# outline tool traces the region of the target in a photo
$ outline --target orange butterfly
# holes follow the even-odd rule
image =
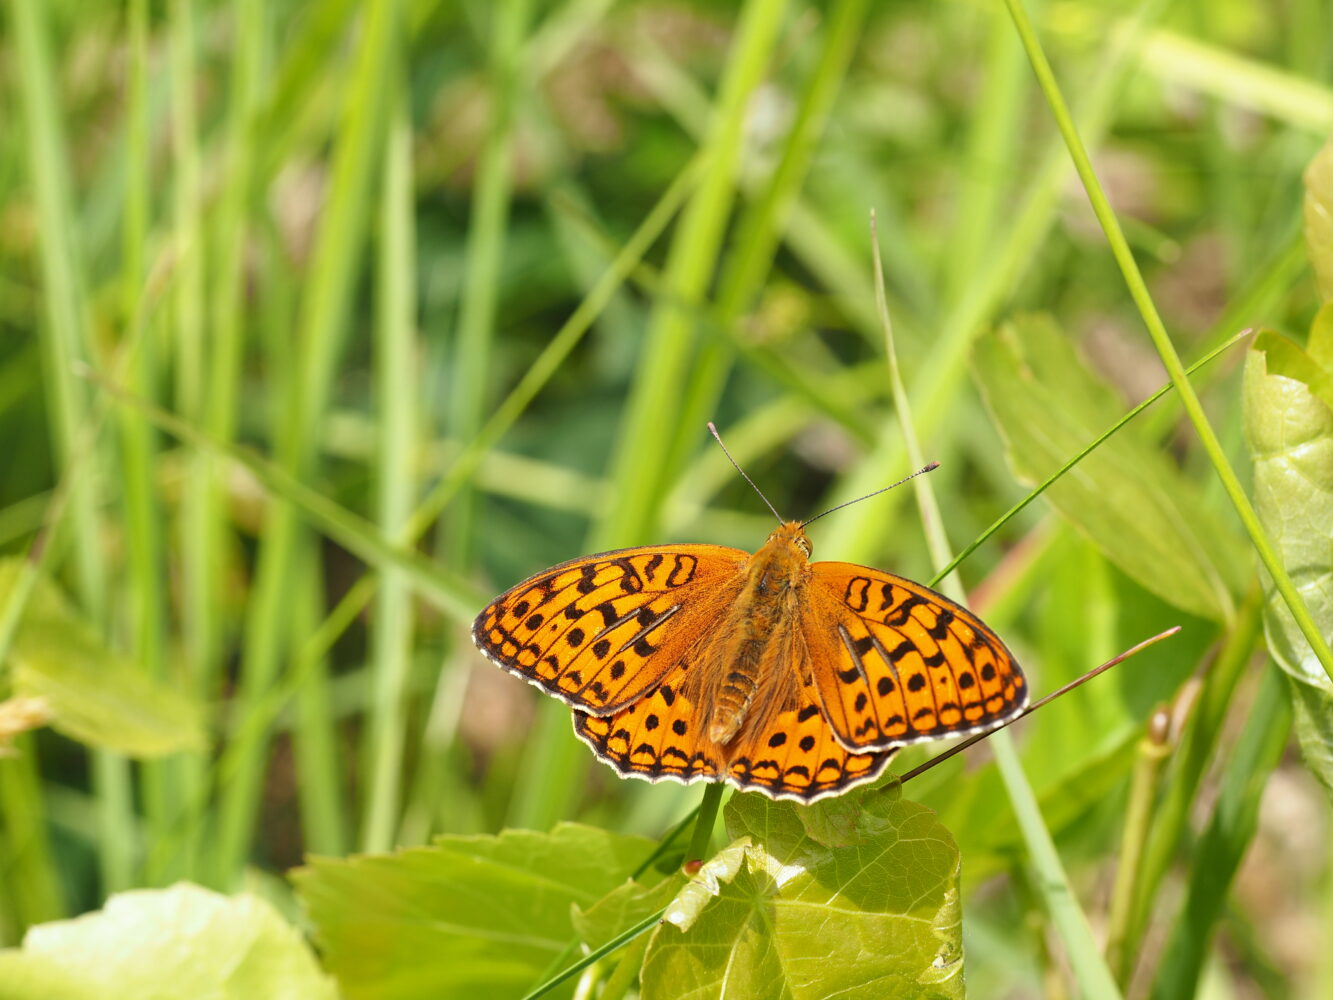
[[[1029,696],[1023,674],[999,637],[969,611],[921,584],[881,571],[849,563],[808,561],[812,550],[801,522],[783,522],[756,554],[718,545],[686,544],[628,548],[570,560],[524,581],[492,602],[474,621],[473,640],[487,658],[573,706],[575,733],[619,773],[653,781],[725,781],[739,788],[808,803],[877,778],[897,748],[921,741],[980,733],[997,727],[1024,711]]]

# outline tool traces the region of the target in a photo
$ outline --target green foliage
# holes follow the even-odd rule
[[[1333,300],[1333,140],[1329,140],[1305,169],[1304,229],[1311,261],[1322,298],[1326,301]]]
[[[1306,596],[1312,616],[1326,634],[1333,634],[1333,561],[1330,550],[1330,527],[1333,523],[1333,357],[1333,303],[1321,309],[1305,349],[1269,330],[1259,335],[1247,357],[1244,387],[1245,426],[1253,457],[1256,504],[1267,530],[1279,545],[1285,567]],[[1295,714],[1295,729],[1307,764],[1333,794],[1333,683],[1316,660],[1285,607],[1269,589],[1264,624],[1271,655],[1286,674]]]
[[[1175,606],[1194,615],[1225,621],[1231,618],[1244,571],[1241,545],[1221,516],[1208,508],[1197,485],[1188,480],[1139,428],[1128,426],[1047,491],[1050,502],[1086,535],[1125,573]],[[993,335],[977,342],[973,369],[1006,446],[1006,454],[1017,475],[1033,485],[1050,475],[1083,445],[1115,422],[1123,408],[1106,382],[1095,377],[1078,358],[1068,338],[1049,318],[1025,317],[1007,323]]]
[[[561,824],[549,834],[510,830],[497,836],[441,837],[428,847],[341,859],[315,857],[293,876],[327,963],[349,1000],[364,998],[464,997],[488,994],[522,995],[561,954],[574,933],[572,906],[587,910],[580,919],[582,929],[597,935],[603,915],[595,910],[599,899],[625,882],[626,875],[652,848],[651,841],[576,824]],[[633,910],[611,904],[616,915]]]
[[[28,931],[22,949],[0,950],[0,1000],[140,1000],[144,998],[205,997],[232,1000],[260,997],[288,1000],[333,1000],[339,995],[332,978],[323,973],[299,930],[291,926],[271,905],[254,896],[226,897],[186,883],[168,889],[125,892],[111,897],[102,910],[76,919],[45,924]]]
[[[883,790],[852,793],[850,806],[859,808],[855,831],[830,847],[811,835],[801,807],[748,795],[733,796],[725,810],[726,828],[734,843],[716,855],[667,908],[663,924],[653,932],[641,975],[645,1000],[687,995],[714,998],[792,998],[845,997],[958,998],[964,995],[957,847],[930,810],[900,798],[894,785]],[[809,807],[814,814],[848,809],[842,805]]]
[[[9,652],[13,690],[17,695],[43,699],[55,729],[83,743],[137,757],[156,757],[176,752],[202,749],[206,744],[202,708],[179,683],[151,677],[129,659],[112,651],[52,583],[39,579],[27,600]],[[27,565],[19,559],[0,560],[0,608],[22,598],[21,580]]]

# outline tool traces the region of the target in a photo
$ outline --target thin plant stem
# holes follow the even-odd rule
[[[709,846],[725,786],[720,782],[709,782],[705,786],[700,806],[696,817],[692,836],[686,851],[686,861],[703,861],[709,857]]]
[[[475,437],[484,422],[492,340],[494,333],[512,190],[514,124],[519,84],[523,78],[521,57],[532,6],[531,0],[510,0],[487,7],[490,15],[490,77],[493,82],[490,97],[489,130],[478,160],[464,260],[465,277],[450,381],[449,432],[457,440],[466,441]],[[451,568],[461,570],[468,565],[473,540],[476,500],[470,489],[463,487],[444,526],[444,557]]]
[[[592,951],[577,962],[564,969],[556,975],[542,983],[524,996],[522,1000],[537,1000],[603,958],[613,953],[634,939],[651,930],[659,923],[666,912],[665,907],[643,919],[600,947]]]
[[[382,261],[379,270],[379,320],[376,327],[376,374],[381,418],[377,468],[378,487],[378,527],[383,537],[404,545],[405,526],[411,512],[415,486],[412,471],[417,427],[414,350],[416,294],[413,279],[414,244],[411,149],[412,140],[406,82],[395,82],[391,130],[385,147],[384,184],[381,212]],[[413,615],[409,579],[398,569],[386,568],[380,579],[372,637],[374,682],[365,758],[370,762],[369,796],[360,837],[362,851],[385,851],[394,845],[402,803],[403,756],[407,738],[406,691],[411,664]]]
[[[1170,716],[1165,708],[1160,708],[1150,717],[1147,731],[1138,744],[1132,777],[1108,919],[1106,953],[1107,961],[1122,988],[1128,989],[1133,972],[1133,951],[1125,946],[1141,871],[1140,865],[1150,827],[1151,815],[1163,766],[1170,752]]]
[[[1237,685],[1261,644],[1263,595],[1256,579],[1240,603],[1236,619],[1217,654],[1203,676],[1202,690],[1185,720],[1170,767],[1164,795],[1154,809],[1148,841],[1143,854],[1130,921],[1125,936],[1127,952],[1135,952],[1148,926],[1150,910],[1173,858],[1189,832],[1190,813],[1216,747]]]
[[[592,551],[636,543],[651,533],[669,484],[663,480],[664,463],[670,454],[681,404],[691,377],[690,359],[697,342],[689,312],[678,304],[692,305],[702,302],[715,271],[733,202],[751,96],[769,65],[788,6],[783,0],[746,0],[742,7],[708,133],[702,145],[708,162],[702,178],[683,212],[669,252],[662,280],[670,296],[658,298],[626,406],[610,474],[619,501],[588,539]]]

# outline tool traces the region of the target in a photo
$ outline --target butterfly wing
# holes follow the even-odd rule
[[[839,741],[850,750],[882,749],[955,735],[969,735],[993,729],[1022,712],[1028,701],[1028,688],[1019,666],[996,634],[968,610],[929,588],[897,576],[854,564],[821,561],[811,565],[810,596],[802,624],[820,704]]]
[[[696,544],[631,548],[587,556],[558,565],[520,583],[490,604],[474,621],[472,638],[486,658],[576,707],[597,715],[616,712],[655,688],[741,590],[740,570],[749,554],[723,546]]]
[[[685,694],[687,665],[675,668],[651,694],[615,714],[599,717],[575,711],[575,732],[599,757],[624,775],[656,781],[672,780],[687,784],[699,780],[722,780],[742,790],[757,790],[773,798],[809,803],[877,778],[895,751],[852,752],[842,746],[825,721],[814,686],[804,685],[799,706],[777,715],[769,726],[744,743],[723,750],[710,743],[699,721],[698,709]]]

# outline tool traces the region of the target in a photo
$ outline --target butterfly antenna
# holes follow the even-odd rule
[[[761,498],[781,524],[786,522],[768,499],[729,452],[714,424],[711,420],[707,425],[709,430],[730,462]]]
[[[921,469],[888,486],[881,488],[863,496],[845,502],[827,510],[801,523],[803,528],[825,516],[843,508],[870,498],[902,485],[915,477],[938,468],[940,463],[932,462]]]

